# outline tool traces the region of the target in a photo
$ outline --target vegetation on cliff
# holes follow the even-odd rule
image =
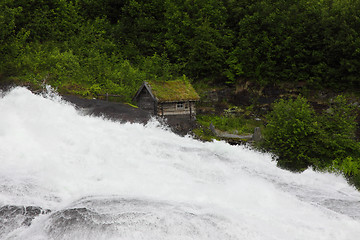
[[[126,0],[122,1],[106,0],[3,0],[0,4],[0,72],[2,80],[11,79],[38,85],[45,81],[57,87],[61,91],[85,95],[97,94],[106,92],[123,95],[129,100],[143,80],[169,80],[185,75],[194,81],[215,82],[225,84],[231,84],[241,78],[250,80],[262,85],[286,82],[305,82],[309,88],[330,87],[336,89],[359,88],[360,74],[360,17],[360,0],[262,0],[258,1],[246,0],[179,0],[175,1],[163,0]]]

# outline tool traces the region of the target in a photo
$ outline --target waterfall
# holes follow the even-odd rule
[[[201,142],[188,136],[181,137],[169,131],[154,120],[145,125],[136,123],[121,123],[101,117],[89,116],[54,93],[37,95],[22,87],[17,87],[0,95],[0,239],[29,239],[33,240],[60,239],[205,239],[287,240],[357,239],[360,234],[360,193],[350,186],[342,176],[328,173],[320,173],[309,169],[302,173],[293,173],[277,168],[270,155],[254,151],[243,146],[233,146],[221,141]]]

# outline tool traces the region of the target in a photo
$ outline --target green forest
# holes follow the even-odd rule
[[[360,89],[360,0],[182,0],[15,0],[1,0],[0,5],[0,80],[25,83],[35,87],[45,83],[51,84],[61,92],[89,96],[106,92],[123,95],[126,100],[130,100],[141,82],[148,79],[162,81],[171,80],[185,76],[193,82],[211,83],[231,85],[242,79],[255,82],[261,86],[286,82],[306,82],[307,86],[314,89],[328,88],[337,90]]]

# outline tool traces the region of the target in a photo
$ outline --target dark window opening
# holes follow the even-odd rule
[[[185,108],[185,104],[182,102],[180,102],[176,104],[176,109],[180,110]]]

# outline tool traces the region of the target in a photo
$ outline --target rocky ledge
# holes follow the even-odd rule
[[[131,106],[128,104],[116,102],[110,102],[102,100],[94,99],[86,99],[75,96],[70,95],[61,96],[63,99],[73,104],[78,108],[84,110],[87,114],[97,116],[103,116],[109,119],[116,121],[122,122],[141,123],[145,124],[149,121],[151,117],[149,113],[141,109]]]

